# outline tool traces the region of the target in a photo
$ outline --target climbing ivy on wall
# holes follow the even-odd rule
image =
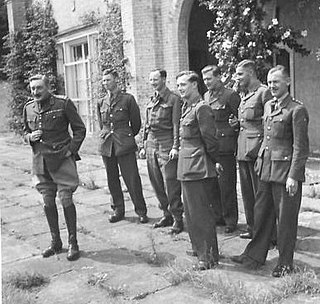
[[[209,50],[217,59],[227,76],[233,73],[235,65],[244,59],[251,59],[256,60],[260,79],[264,80],[268,69],[271,67],[274,56],[279,54],[282,46],[286,46],[298,53],[302,55],[307,55],[311,52],[304,47],[302,43],[299,43],[299,39],[307,36],[307,30],[303,29],[299,30],[289,27],[280,24],[278,20],[274,19],[269,22],[265,19],[266,14],[264,9],[265,3],[271,0],[199,0],[200,5],[205,5],[206,8],[211,11],[215,19],[212,29],[207,32],[207,36],[209,41]]]
[[[28,80],[30,76],[40,73],[48,76],[50,81],[52,91],[54,92],[57,88],[56,51],[56,43],[55,36],[58,31],[58,26],[54,18],[51,4],[49,0],[44,1],[35,1],[28,9],[26,13],[26,22],[21,28],[14,32],[8,34],[5,38],[5,47],[9,50],[8,54],[4,56],[5,65],[4,70],[8,77],[8,79],[12,85],[9,123],[11,129],[18,133],[22,132],[22,114],[23,106],[29,100]]]
[[[118,3],[105,1],[107,6],[106,12],[94,11],[90,12],[81,17],[82,22],[85,24],[96,24],[98,29],[98,50],[97,63],[101,72],[106,69],[114,69],[118,72],[120,80],[119,86],[125,91],[127,84],[128,86],[129,75],[126,69],[126,65],[127,59],[124,55],[124,45],[126,42],[124,38],[121,17],[121,8]],[[100,90],[102,89],[100,83]],[[101,75],[99,77],[101,80]]]

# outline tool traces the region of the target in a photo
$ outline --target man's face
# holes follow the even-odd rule
[[[48,88],[43,80],[39,79],[40,80],[32,80],[30,83],[30,87],[31,93],[33,97],[36,101],[41,101],[47,98],[49,92],[49,88]]]
[[[102,82],[106,90],[113,91],[115,90],[117,86],[117,82],[115,77],[111,74],[107,74],[109,75],[103,75]]]
[[[268,86],[271,92],[272,96],[277,97],[275,98],[280,98],[285,94],[288,92],[288,88],[290,84],[290,79],[287,77],[283,75],[281,71],[276,71],[272,73],[268,73],[267,80]]]
[[[160,72],[158,71],[153,71],[155,72],[151,72],[149,78],[149,82],[155,91],[161,91],[161,89],[163,89],[165,85],[166,79],[161,77]]]
[[[234,78],[238,84],[241,89],[247,89],[250,83],[250,80],[253,74],[253,71],[247,68],[241,67],[237,67],[236,70],[234,77]]]
[[[209,71],[202,74],[203,78],[203,80],[208,90],[216,90],[218,88],[220,81],[220,77],[218,76],[214,76],[212,71]]]
[[[197,89],[197,83],[195,82],[190,82],[188,79],[190,78],[186,75],[182,75],[184,76],[180,76],[177,80],[177,88],[181,96],[181,98],[188,99]]]

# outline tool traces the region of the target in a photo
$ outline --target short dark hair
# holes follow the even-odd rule
[[[49,79],[46,75],[42,74],[37,74],[32,76],[28,79],[30,84],[31,81],[38,80],[42,80],[47,87],[50,87]]]
[[[166,70],[158,68],[151,70],[150,74],[152,72],[159,72],[161,78],[167,78],[167,74]]]
[[[212,71],[212,73],[214,77],[221,76],[221,71],[220,67],[219,67],[215,65],[210,65],[206,66],[201,70],[202,74],[206,73],[210,71]]]
[[[110,74],[115,78],[119,78],[119,76],[118,72],[114,69],[105,69],[103,72],[103,76],[107,75],[111,75]]]
[[[281,65],[276,65],[276,66],[270,69],[268,73],[269,75],[269,73],[273,73],[279,71],[281,72],[283,76],[287,77],[291,77],[290,76],[288,69],[285,66]]]
[[[188,76],[188,81],[191,82],[197,82],[199,84],[200,77],[199,76],[196,72],[192,71],[182,71],[178,73],[176,77],[176,80],[181,77],[185,75]]]
[[[237,65],[237,68],[243,67],[244,68],[252,70],[256,75],[256,65],[254,61],[252,60],[246,59],[242,61]]]

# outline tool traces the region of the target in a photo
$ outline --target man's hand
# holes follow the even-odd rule
[[[220,163],[216,163],[216,171],[219,178],[222,174],[224,170],[222,165]]]
[[[230,116],[228,121],[230,126],[233,128],[237,128],[239,123],[239,122],[236,116],[232,115],[234,116]]]
[[[43,130],[37,130],[33,131],[31,134],[30,132],[29,138],[31,142],[35,142],[40,140],[43,132],[41,131]]]
[[[178,157],[179,152],[178,151],[177,149],[171,149],[170,153],[169,154],[169,158],[170,160],[177,159]]]
[[[286,190],[289,194],[289,196],[294,196],[296,193],[298,189],[298,181],[295,180],[289,177],[288,176],[286,183]]]
[[[145,159],[146,157],[146,150],[143,148],[142,148],[139,153],[140,160],[141,159]]]

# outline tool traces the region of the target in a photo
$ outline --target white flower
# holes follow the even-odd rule
[[[256,45],[256,43],[251,41],[248,43],[248,47],[255,47]]]
[[[215,33],[211,30],[208,30],[210,31],[207,31],[207,39],[210,39],[211,38],[211,34],[212,35]]]
[[[225,40],[222,44],[222,48],[226,49],[230,49],[232,46],[232,42],[229,40]]]
[[[223,12],[219,11],[216,12],[218,13],[216,13],[218,17],[223,18],[224,16]]]
[[[272,51],[268,49],[267,51],[266,49],[266,51],[268,55],[272,55]]]
[[[246,7],[248,8],[245,8],[244,12],[243,10],[243,14],[244,16],[248,15],[249,11],[250,13],[250,8]]]
[[[282,39],[285,39],[289,37],[291,33],[290,30],[288,30],[282,35]]]
[[[272,24],[274,25],[278,25],[279,24],[277,19],[275,18],[273,19],[272,20]]]
[[[307,30],[303,30],[302,32],[301,30],[301,36],[303,37],[307,37],[308,33],[308,31]]]

